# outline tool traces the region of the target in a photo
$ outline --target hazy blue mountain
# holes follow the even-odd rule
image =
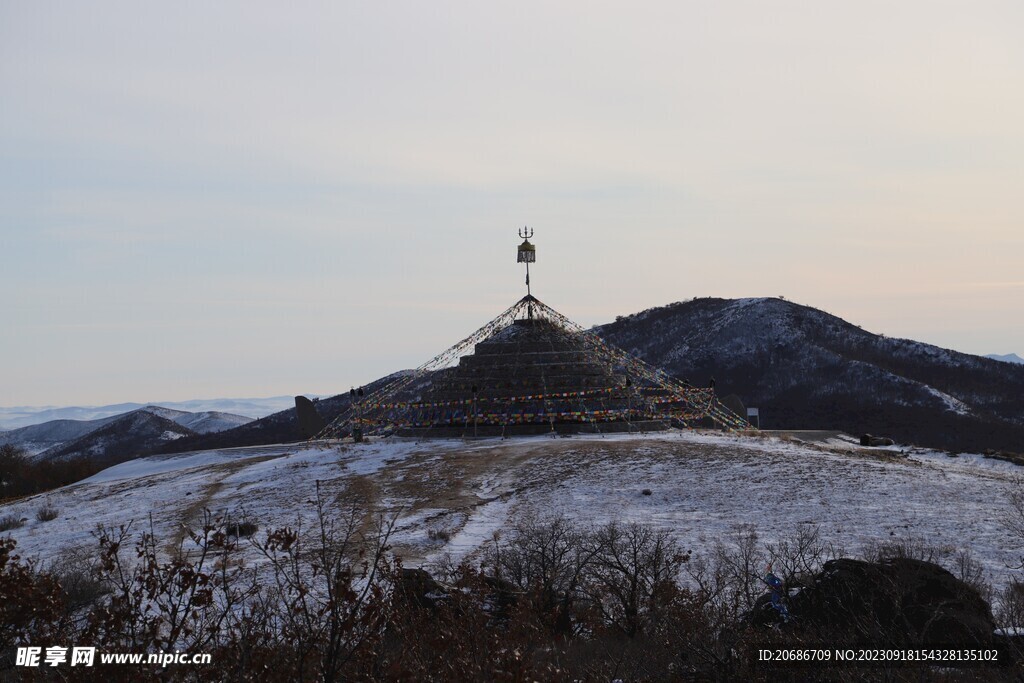
[[[100,406],[73,406],[67,407],[35,406],[0,407],[0,428],[10,430],[60,419],[69,420],[95,420],[122,414],[150,405],[155,405],[190,412],[219,412],[254,418],[259,418],[285,409],[294,404],[292,396],[276,396],[267,398],[243,398],[201,399],[173,402],[123,403]]]
[[[997,354],[989,354],[984,357],[1004,362],[1020,364],[1024,364],[1024,359],[1015,353],[1001,355]]]

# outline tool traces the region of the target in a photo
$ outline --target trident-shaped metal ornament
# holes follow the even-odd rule
[[[527,297],[532,298],[530,287],[529,264],[535,262],[536,258],[536,250],[534,245],[529,242],[529,238],[533,237],[534,233],[533,229],[524,226],[524,228],[518,231],[519,237],[523,239],[523,243],[519,245],[518,249],[517,262],[526,264],[526,275]],[[530,319],[532,319],[532,304],[528,306],[528,314]]]

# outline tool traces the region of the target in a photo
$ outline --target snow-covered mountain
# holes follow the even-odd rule
[[[870,333],[827,312],[775,298],[737,299],[703,298],[656,308],[620,318],[595,330],[606,340],[695,385],[704,385],[714,376],[719,395],[736,394],[750,407],[759,407],[762,428],[833,428],[855,433],[885,434],[906,442],[952,449],[982,450],[988,448],[1024,451],[1024,368],[919,342]]]
[[[989,354],[984,357],[995,360],[1009,363],[1024,364],[1024,359],[1015,353],[1001,355],[997,354]]]
[[[253,421],[252,418],[216,411],[192,412],[167,408],[163,406],[150,405],[141,409],[170,420],[197,433],[203,434],[224,431]]]
[[[144,409],[140,409],[115,418],[99,428],[71,441],[50,448],[35,456],[41,459],[57,460],[84,457],[108,463],[112,463],[130,459],[152,452],[166,442],[194,435],[194,431],[171,420]]]
[[[121,414],[94,420],[55,420],[0,433],[0,445],[7,444],[15,445],[33,455],[44,457],[60,452],[60,457],[71,457],[77,454],[93,457],[99,452],[95,443],[86,438],[103,427],[137,413],[146,413],[173,422],[187,431],[172,430],[179,438],[190,435],[211,433],[226,430],[251,422],[251,418],[219,412],[207,412],[195,413],[151,405]],[[135,426],[147,425],[147,420],[121,422],[116,429],[129,430]],[[124,434],[117,437],[113,442],[133,443],[130,435]],[[120,458],[126,455],[114,449],[110,454]],[[103,447],[103,457],[107,457],[106,452],[109,448]]]
[[[0,433],[0,445],[10,444],[17,446],[30,454],[37,454],[68,441],[80,438],[114,420],[118,417],[116,416],[93,420],[75,420],[61,419],[15,429]]]

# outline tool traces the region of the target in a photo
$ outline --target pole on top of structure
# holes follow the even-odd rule
[[[526,274],[527,298],[532,299],[530,287],[529,264],[535,262],[536,258],[536,249],[534,245],[529,242],[529,238],[533,237],[534,233],[533,229],[524,226],[524,228],[518,231],[519,237],[525,241],[518,246],[517,262],[526,264]],[[532,305],[532,301],[528,301],[528,317],[532,320],[533,316]]]

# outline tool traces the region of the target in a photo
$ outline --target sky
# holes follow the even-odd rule
[[[779,296],[828,311],[875,333],[910,338],[974,354],[1024,352],[1024,3],[944,0],[773,2],[301,2],[0,2],[0,405],[63,405],[308,393],[334,394],[401,368],[415,367],[494,317],[526,293],[515,255],[518,228],[533,227],[539,256],[531,272],[534,295],[584,326],[691,297]]]

